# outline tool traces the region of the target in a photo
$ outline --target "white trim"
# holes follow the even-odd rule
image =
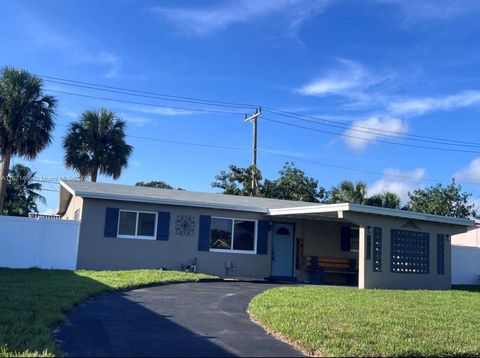
[[[340,204],[325,204],[302,207],[298,207],[278,209],[270,209],[267,213],[271,216],[299,215],[304,214],[316,214],[342,212],[354,212],[377,215],[397,217],[415,220],[427,221],[462,226],[475,226],[475,220],[441,216],[402,210],[377,207],[357,204],[342,203]]]
[[[232,229],[231,227],[232,232],[231,249],[222,249],[210,248],[210,242],[209,245],[209,252],[227,253],[229,254],[233,253],[240,254],[257,254],[257,247],[258,225],[258,220],[250,219],[237,218],[227,217],[212,216],[211,219],[215,219],[232,220]],[[235,221],[247,221],[254,222],[254,250],[238,250],[233,249],[234,244],[235,230]],[[210,236],[211,234],[211,227],[210,229]]]
[[[119,212],[117,226],[117,238],[124,239],[135,239],[152,240],[156,240],[157,224],[158,219],[157,214],[159,213],[154,212],[123,209],[119,209]],[[131,212],[136,213],[135,230],[135,235],[123,235],[119,234],[120,228],[120,222],[121,212]],[[147,214],[153,214],[154,216],[154,225],[153,236],[143,236],[137,235],[138,231],[138,225],[139,215],[140,213]]]

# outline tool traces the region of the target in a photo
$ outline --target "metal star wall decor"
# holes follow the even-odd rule
[[[191,236],[194,234],[195,224],[195,217],[188,215],[178,215],[176,219],[176,234],[180,236]]]
[[[415,230],[420,230],[420,228],[416,223],[415,221],[411,220],[407,220],[402,226],[402,228],[414,229]]]

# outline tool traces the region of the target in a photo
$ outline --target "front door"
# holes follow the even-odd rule
[[[272,229],[272,276],[285,276],[290,277],[293,275],[294,237],[294,224],[284,224],[274,223]]]

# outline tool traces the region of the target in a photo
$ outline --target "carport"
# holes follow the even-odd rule
[[[318,266],[323,267],[325,283],[351,284],[353,272],[358,272],[358,288],[424,289],[449,289],[451,285],[451,236],[465,231],[475,223],[471,220],[462,219],[391,209],[354,204],[342,203],[343,204],[319,205],[268,210],[273,223],[292,224],[295,229],[295,240],[292,250],[295,267],[293,275],[300,281],[308,281],[311,277],[311,261],[316,258]],[[272,235],[272,275],[278,255],[275,249],[276,241],[275,226]],[[356,230],[359,235],[352,235]],[[352,259],[357,261],[352,266]]]

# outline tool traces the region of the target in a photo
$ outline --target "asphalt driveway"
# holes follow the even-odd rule
[[[253,297],[264,290],[275,287],[273,284],[245,282],[205,282],[168,285],[107,294],[86,302],[67,315],[68,323],[56,330],[55,337],[62,351],[68,356],[301,356],[299,352],[269,335],[260,327],[251,322],[246,312],[248,304]]]

